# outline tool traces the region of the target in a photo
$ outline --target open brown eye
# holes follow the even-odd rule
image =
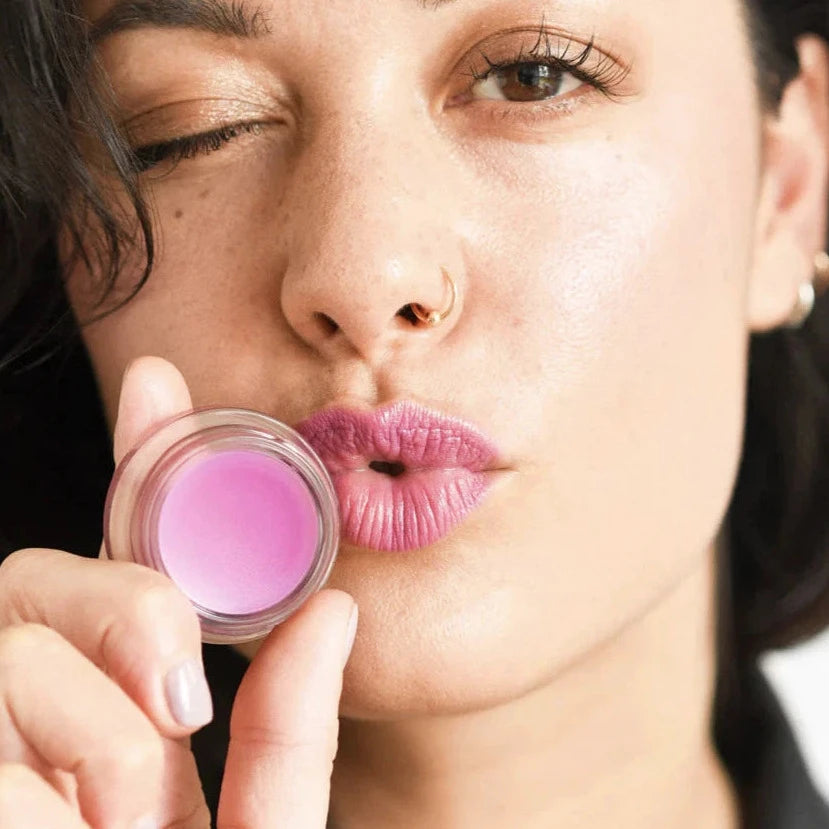
[[[564,94],[580,87],[584,83],[572,74],[542,62],[522,62],[492,69],[485,78],[478,81],[473,88],[473,96],[477,98],[523,102],[541,101]]]

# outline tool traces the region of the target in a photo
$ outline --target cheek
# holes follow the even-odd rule
[[[430,676],[447,704],[468,705],[471,686],[488,702],[533,686],[622,628],[708,556],[730,499],[741,451],[747,350],[744,297],[751,250],[756,151],[748,134],[740,147],[724,149],[722,139],[662,114],[633,134],[570,142],[516,153],[514,166],[492,156],[484,165],[499,176],[476,173],[476,219],[468,236],[470,285],[460,332],[481,347],[475,378],[486,365],[486,398],[475,409],[499,441],[518,455],[515,485],[493,494],[478,516],[458,534],[457,572],[433,574],[424,567],[393,582],[392,596],[406,596],[390,610],[354,569],[341,571],[342,586],[355,591],[366,606],[362,655],[347,674],[345,698],[350,713],[382,708],[389,701],[369,689],[398,687],[401,699]],[[406,668],[383,659],[388,632],[402,628],[414,632],[405,638]],[[458,377],[458,385],[471,401],[477,389]]]
[[[503,594],[522,629],[546,617],[558,661],[607,633],[698,563],[714,539],[730,499],[742,444],[747,337],[743,308],[750,253],[756,161],[749,134],[738,152],[723,152],[720,140],[680,123],[683,134],[654,126],[629,140],[593,140],[537,150],[523,169],[503,173],[511,183],[497,199],[500,236],[489,243],[490,256],[475,261],[478,273],[495,275],[487,302],[504,312],[488,318],[492,350],[487,360],[496,375],[525,452],[521,490],[508,506],[514,521],[504,523],[489,542],[506,554],[520,550],[528,566],[508,573],[514,589]]]
[[[240,165],[243,172],[232,176],[221,170],[209,176],[166,183],[153,191],[153,235],[155,247],[152,277],[126,306],[83,330],[84,340],[92,359],[110,418],[114,416],[122,372],[131,359],[144,354],[160,355],[172,361],[184,374],[201,405],[214,399],[234,400],[240,405],[254,405],[257,401],[245,399],[244,390],[253,383],[248,379],[261,373],[263,331],[270,343],[280,325],[278,295],[279,254],[274,248],[280,235],[272,232],[279,206],[275,199],[267,199],[270,190],[257,185],[245,173],[252,168],[261,176],[262,167]],[[70,299],[79,316],[90,315],[89,285],[99,279],[80,268],[67,279]],[[123,265],[118,290],[127,290],[139,276],[145,261],[136,253]]]

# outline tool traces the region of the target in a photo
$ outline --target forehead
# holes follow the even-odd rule
[[[613,17],[623,9],[629,17],[644,18],[658,10],[681,19],[684,10],[692,10],[698,19],[706,18],[716,25],[718,15],[710,16],[718,8],[733,18],[733,6],[742,6],[742,0],[608,0],[524,0],[358,0],[329,0],[325,2],[286,0],[181,0],[83,0],[82,7],[87,17],[96,23],[96,33],[101,36],[125,29],[150,27],[196,29],[239,38],[255,37],[267,33],[273,22],[303,12],[306,18],[345,13],[353,15],[357,10],[370,7],[375,14],[393,16],[397,13],[415,10],[434,13],[453,7],[459,13],[471,14],[485,10],[530,13],[554,25],[559,18],[563,20],[584,15]]]
[[[484,39],[523,31],[525,40],[540,29],[582,42],[593,41],[602,51],[641,73],[643,88],[653,79],[662,85],[679,86],[679,75],[698,72],[697,88],[705,88],[712,73],[699,70],[712,65],[727,84],[729,75],[751,73],[751,50],[747,33],[745,0],[162,0],[81,0],[109,71],[126,60],[136,67],[187,62],[184,54],[178,59],[174,51],[188,52],[191,44],[206,56],[205,48],[270,61],[282,71],[297,71],[322,54],[333,64],[347,58],[356,73],[363,73],[369,61],[405,59],[397,66],[420,69],[432,77],[449,58],[473,53]],[[168,41],[162,47],[157,40],[161,32]]]
[[[277,3],[269,2],[240,2],[236,0],[176,0],[160,3],[155,0],[86,0],[82,5],[86,15],[101,27],[116,30],[133,26],[151,25],[199,28],[231,36],[246,37],[268,28],[269,13],[284,10],[288,3],[283,0]],[[395,0],[425,10],[435,11],[459,0]]]
[[[682,94],[688,100],[734,81],[744,94],[747,79],[755,86],[743,0],[163,0],[82,0],[107,71],[120,75],[126,65],[147,84],[158,74],[145,69],[187,67],[190,78],[196,71],[191,56],[198,56],[201,75],[221,69],[218,58],[224,54],[253,59],[282,73],[303,72],[304,82],[313,82],[306,70],[322,57],[340,80],[363,78],[372,67],[388,76],[392,67],[433,79],[449,61],[455,67],[491,38],[502,41],[518,33],[523,39],[521,49],[529,49],[542,31],[565,42],[591,42],[637,74],[641,92],[652,86],[675,90],[690,85]],[[352,71],[342,73],[345,59]],[[313,78],[331,77],[314,72]]]

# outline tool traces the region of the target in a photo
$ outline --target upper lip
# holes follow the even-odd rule
[[[412,401],[400,400],[371,411],[362,411],[340,407],[330,407],[317,412],[295,426],[296,430],[308,441],[331,473],[363,468],[374,460],[401,464],[407,469],[465,468],[477,472],[500,466],[497,447],[479,429],[457,417],[444,414]]]

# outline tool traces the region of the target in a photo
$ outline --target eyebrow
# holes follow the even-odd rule
[[[196,30],[241,39],[253,39],[269,32],[267,17],[260,7],[252,10],[237,0],[155,0],[117,0],[108,10],[90,26],[90,39],[95,45],[105,38],[125,30],[145,28],[180,28]],[[455,0],[417,0],[419,7],[436,9]]]

